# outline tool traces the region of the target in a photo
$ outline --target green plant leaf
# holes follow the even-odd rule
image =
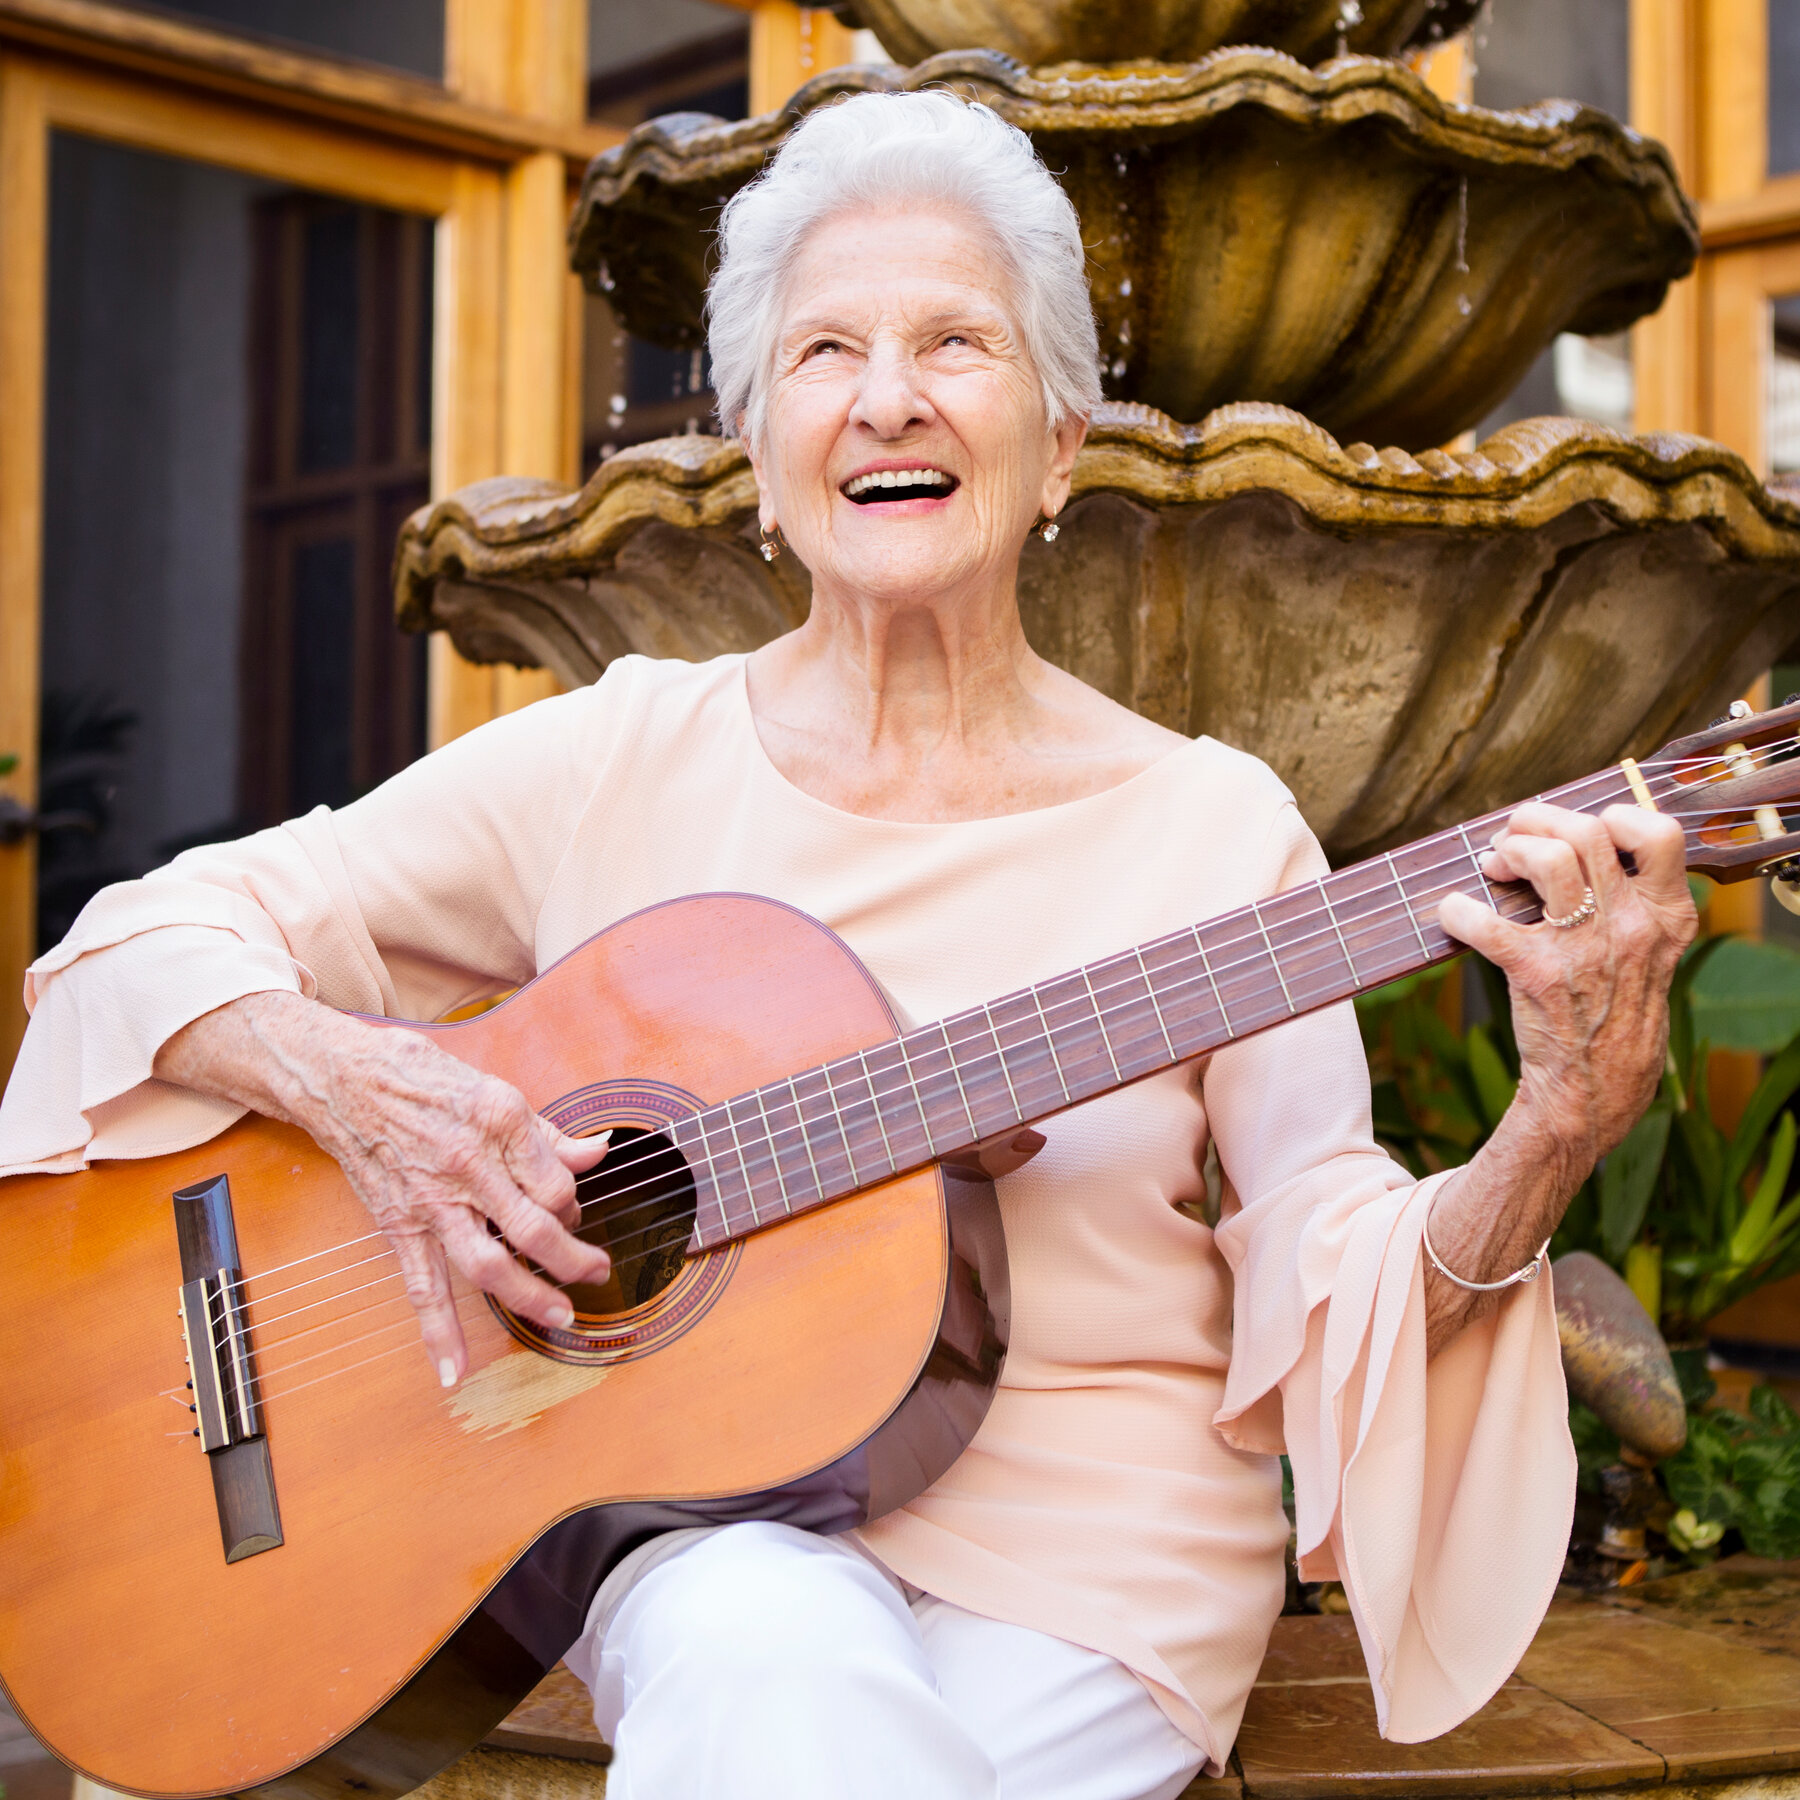
[[[1691,1101],[1698,1070],[1698,1036],[1695,1029],[1690,996],[1692,985],[1709,960],[1728,939],[1724,937],[1703,937],[1695,942],[1682,957],[1672,982],[1669,1000],[1670,1012],[1669,1060],[1683,1091],[1683,1105]]]
[[[1775,1122],[1777,1114],[1800,1085],[1800,1035],[1796,1035],[1773,1060],[1746,1107],[1724,1163],[1718,1191],[1735,1209],[1740,1183],[1756,1159],[1763,1140]]]
[[[1518,1079],[1506,1067],[1489,1033],[1482,1025],[1471,1027],[1466,1036],[1468,1067],[1480,1104],[1482,1114],[1489,1131],[1495,1129],[1512,1102],[1518,1086]]]
[[[1709,1039],[1715,1048],[1773,1054],[1800,1033],[1800,953],[1778,943],[1733,937],[1724,939],[1693,975],[1690,998],[1696,1035]]]
[[[1785,1109],[1780,1115],[1761,1178],[1748,1206],[1732,1234],[1728,1250],[1730,1264],[1738,1268],[1747,1268],[1759,1260],[1769,1237],[1794,1159],[1796,1139],[1794,1115]]]
[[[1598,1177],[1601,1234],[1606,1256],[1615,1263],[1622,1259],[1638,1237],[1665,1156],[1673,1112],[1665,1102],[1654,1103],[1623,1140],[1606,1158]]]

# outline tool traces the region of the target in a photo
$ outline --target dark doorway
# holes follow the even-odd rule
[[[340,806],[400,769],[425,749],[425,640],[401,636],[393,624],[389,567],[403,518],[428,498],[431,419],[431,226],[425,220],[302,194],[282,194],[258,202],[255,225],[249,480],[246,512],[241,793],[247,818],[268,825],[321,805]]]
[[[185,847],[238,835],[312,806],[350,800],[424,750],[425,645],[393,626],[387,573],[399,522],[428,494],[432,224],[258,181],[239,174],[59,133],[52,140],[45,466],[40,845],[37,897],[39,946],[55,944],[99,887],[145,873]]]

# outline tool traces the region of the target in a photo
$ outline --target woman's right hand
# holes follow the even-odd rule
[[[562,1282],[602,1283],[611,1268],[607,1253],[572,1236],[580,1218],[574,1178],[603,1160],[606,1138],[569,1139],[537,1114],[514,1087],[459,1060],[423,1033],[363,1021],[291,992],[248,995],[194,1021],[166,1041],[154,1062],[157,1078],[241,1104],[304,1129],[336,1160],[392,1247],[441,1385],[453,1386],[467,1369],[467,1353],[449,1273],[451,1269],[519,1315],[551,1328],[565,1327],[574,1316],[566,1296],[524,1267],[507,1244]]]

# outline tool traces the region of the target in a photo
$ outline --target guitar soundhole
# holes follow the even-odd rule
[[[603,1164],[576,1184],[584,1219],[576,1234],[582,1241],[603,1246],[612,1258],[612,1272],[604,1284],[568,1284],[564,1289],[580,1318],[596,1319],[627,1312],[643,1305],[672,1284],[682,1269],[694,1222],[696,1196],[693,1178],[681,1153],[664,1134],[633,1127],[616,1126]]]

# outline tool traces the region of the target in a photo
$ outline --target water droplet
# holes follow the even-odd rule
[[[1120,380],[1126,371],[1127,364],[1123,357],[1118,357],[1112,362],[1110,370],[1111,375],[1114,380]]]
[[[1462,316],[1467,317],[1472,313],[1472,302],[1466,294],[1459,297],[1458,304],[1458,309]]]
[[[1132,292],[1132,282],[1130,277],[1126,276],[1121,280],[1118,291],[1121,298],[1128,298]]]
[[[687,391],[691,394],[703,392],[704,384],[703,351],[696,347],[691,353],[687,381]]]
[[[612,420],[616,422],[622,419],[626,412],[628,403],[625,395],[616,393],[611,398],[609,404],[609,413]]]

